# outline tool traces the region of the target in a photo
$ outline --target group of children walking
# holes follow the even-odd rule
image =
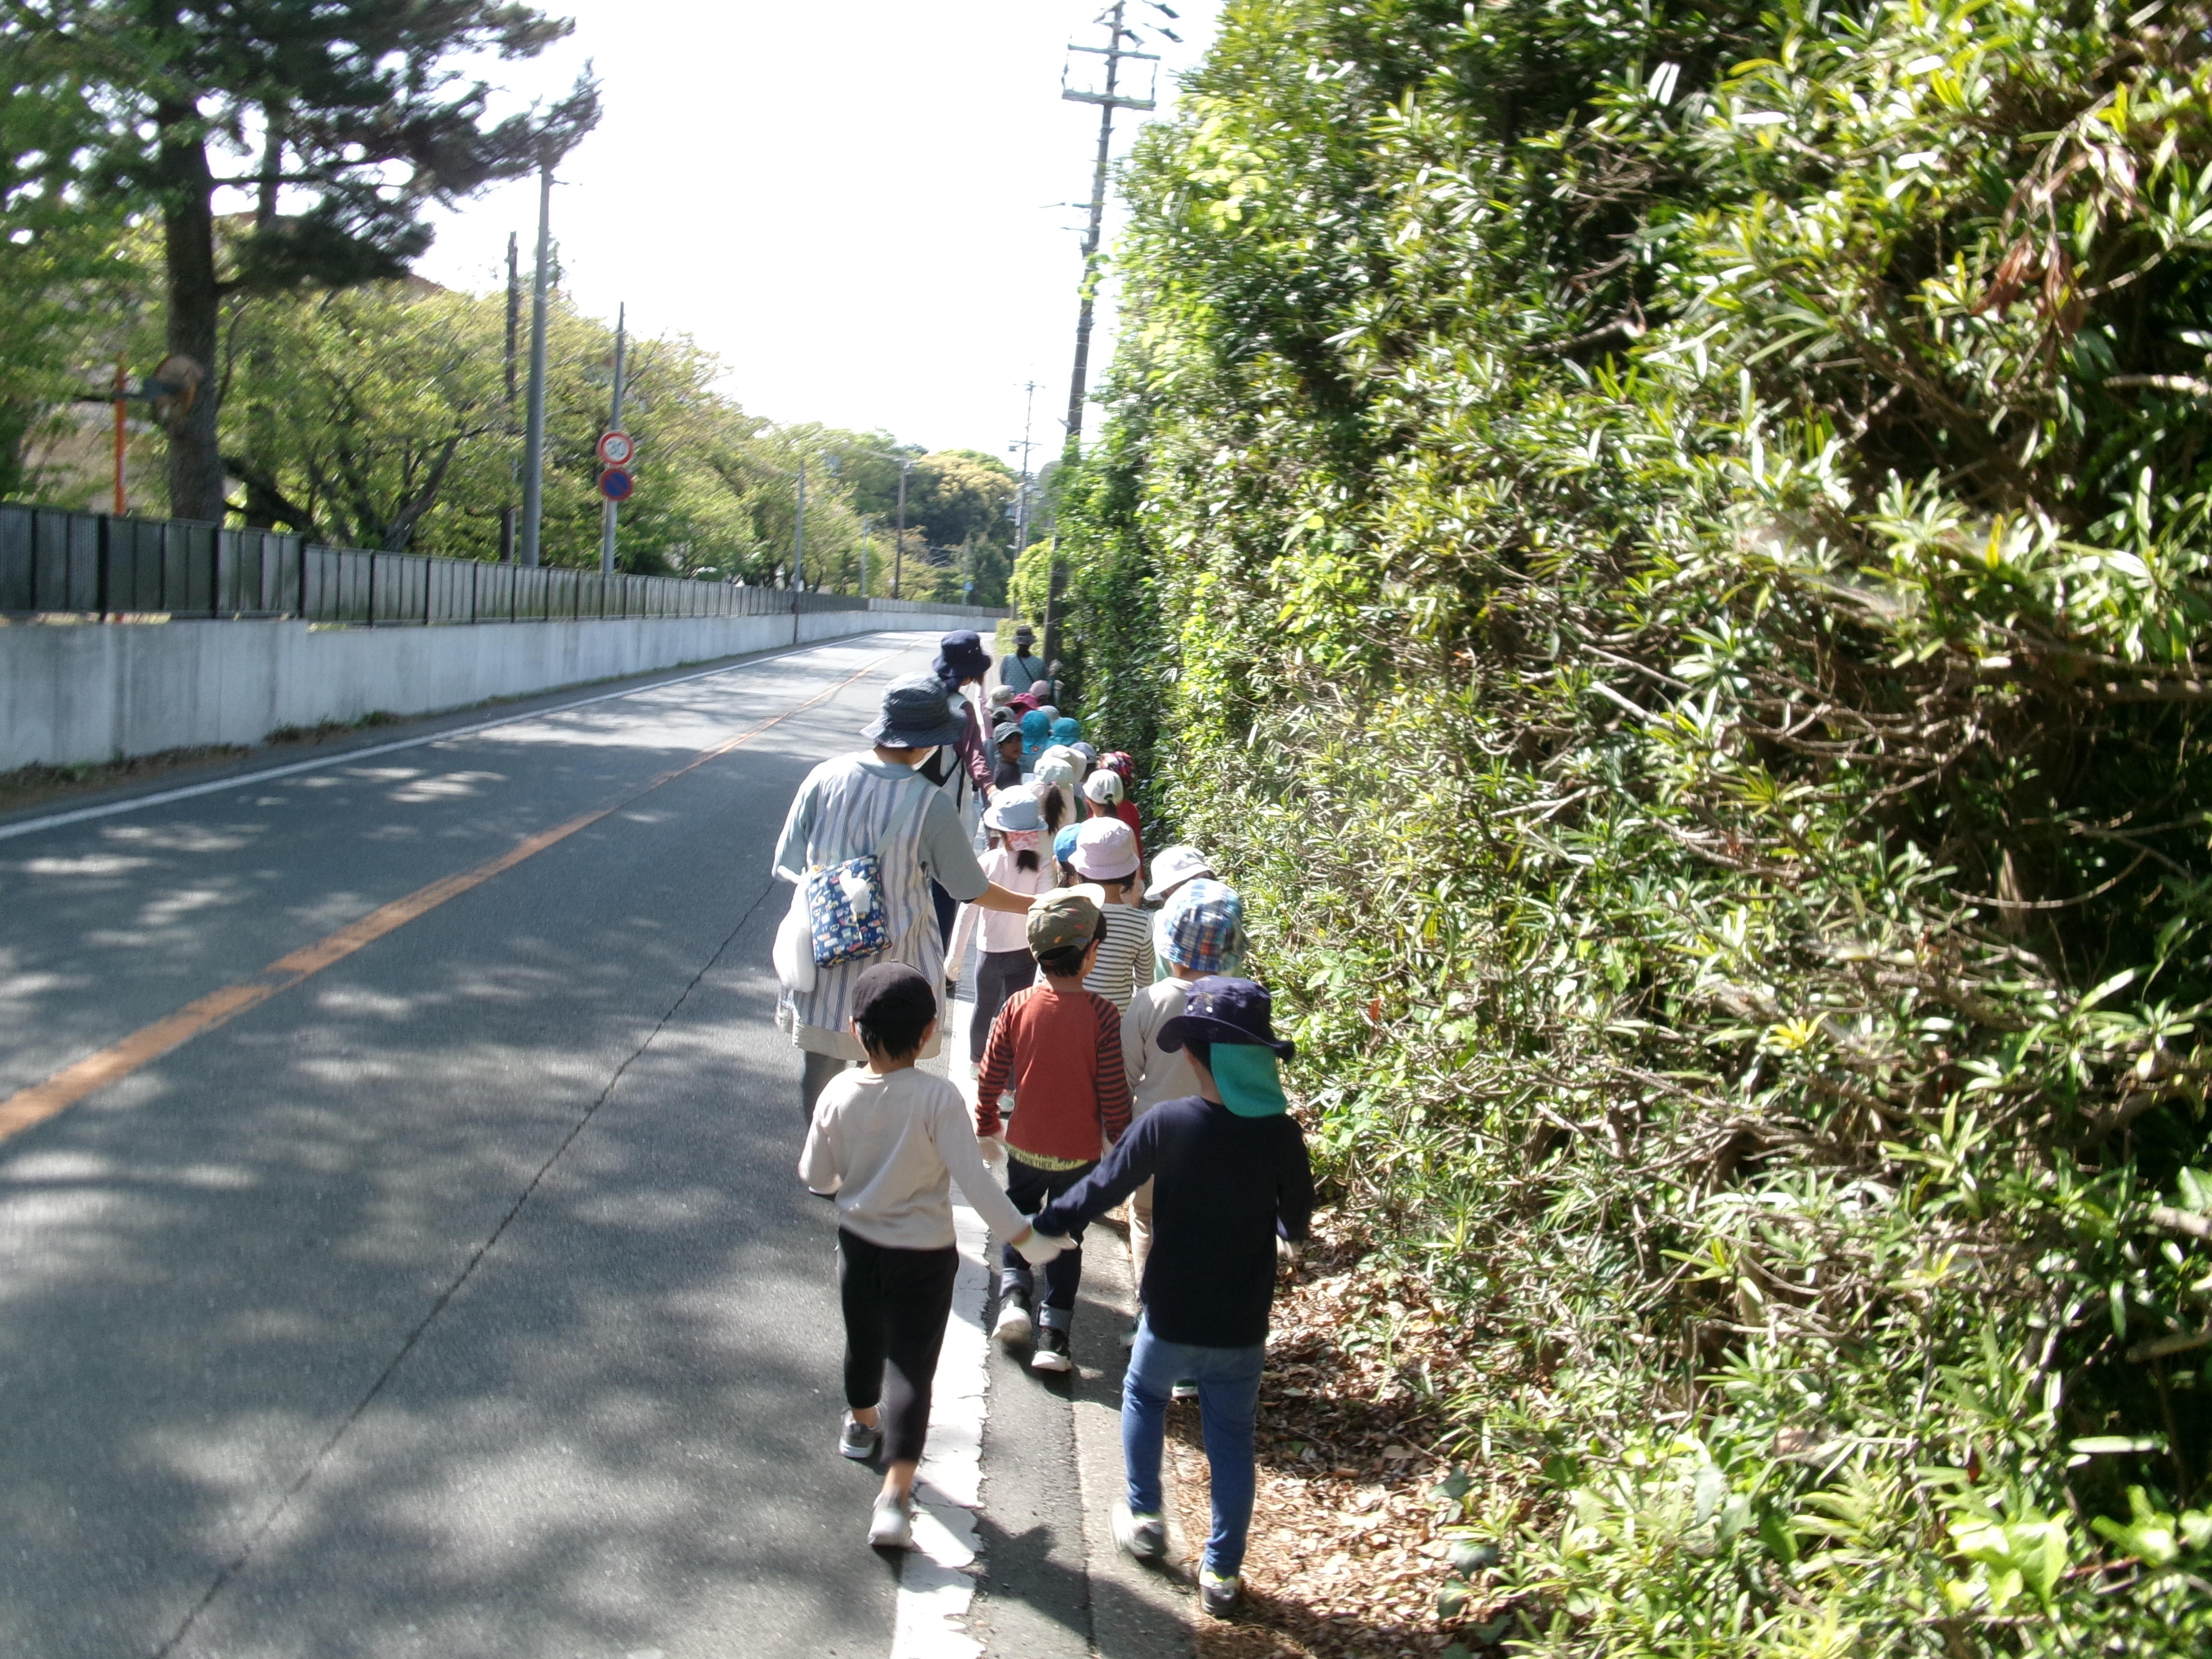
[[[1202,1605],[1218,1617],[1234,1609],[1254,1497],[1254,1426],[1279,1255],[1293,1255],[1305,1237],[1314,1198],[1304,1136],[1287,1112],[1277,1068],[1294,1050],[1273,1034],[1268,993],[1240,973],[1245,949],[1242,900],[1194,848],[1177,846],[1145,860],[1129,757],[1092,749],[1075,719],[1034,700],[1052,678],[1023,672],[1028,647],[1019,636],[990,701],[1001,712],[981,864],[993,887],[1030,896],[1028,912],[965,908],[945,953],[945,986],[894,962],[867,969],[854,986],[852,1031],[868,1059],[823,1089],[799,1170],[809,1188],[836,1199],[846,1344],[843,1454],[884,1462],[868,1538],[879,1548],[910,1546],[914,1485],[957,1265],[949,1187],[955,1182],[1002,1246],[994,1334],[1045,1374],[1069,1371],[1086,1225],[1125,1202],[1140,1304],[1124,1379],[1122,1419],[1128,1490],[1113,1514],[1117,1543],[1142,1560],[1166,1554],[1160,1466],[1169,1400],[1195,1395],[1211,1472],[1212,1521],[1199,1578]],[[970,1045],[975,1096],[919,1069],[973,937],[980,947]]]

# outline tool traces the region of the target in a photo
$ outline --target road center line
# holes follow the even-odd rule
[[[827,701],[903,652],[879,655],[836,684],[774,717],[698,753],[691,761],[659,775],[622,798],[530,836],[509,849],[470,869],[441,878],[349,923],[317,941],[288,953],[246,979],[222,988],[0,1101],[0,1142],[42,1122],[210,1030],[213,1030],[434,908],[636,801],[653,791],[741,746],[785,720]]]

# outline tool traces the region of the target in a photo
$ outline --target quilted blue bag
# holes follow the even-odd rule
[[[883,891],[881,860],[873,853],[809,872],[805,878],[805,894],[816,966],[830,967],[881,952],[890,943]]]

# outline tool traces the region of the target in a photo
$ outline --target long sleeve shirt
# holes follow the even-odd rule
[[[1012,1081],[1016,1100],[1015,1114],[1005,1128],[1007,1145],[1016,1153],[1031,1153],[1067,1167],[1099,1158],[1103,1141],[1116,1141],[1130,1124],[1129,1094],[1120,1042],[1121,1016],[1112,1004],[1085,989],[1062,990],[1048,981],[1011,996],[992,1026],[978,1077],[975,1132],[982,1137],[1002,1130],[998,1100]]]
[[[1115,805],[1115,811],[1116,816],[1130,828],[1140,859],[1145,855],[1140,818],[1135,804],[1125,799]]]
[[[1185,1012],[1188,981],[1169,977],[1137,993],[1123,1018],[1121,1040],[1126,1071],[1131,1086],[1133,1116],[1139,1116],[1163,1101],[1198,1094],[1199,1080],[1187,1048],[1167,1051],[1158,1047],[1158,1031],[1167,1020]]]
[[[1138,1119],[1101,1164],[1033,1218],[1039,1234],[1059,1236],[1099,1217],[1152,1178],[1153,1240],[1140,1288],[1147,1325],[1166,1341],[1211,1347],[1249,1347],[1265,1342],[1276,1275],[1276,1236],[1304,1241],[1314,1205],[1311,1171],[1303,1133],[1287,1114],[1249,1119],[1195,1096],[1164,1102]]]
[[[985,1167],[958,1089],[945,1079],[909,1066],[882,1075],[858,1068],[841,1073],[823,1089],[798,1165],[800,1176],[812,1190],[834,1194],[841,1225],[874,1244],[892,1249],[936,1249],[956,1243],[949,1183],[957,1182],[969,1204],[1002,1241],[1016,1237],[1029,1225]]]
[[[1048,849],[1040,848],[1036,869],[1025,872],[1018,867],[1018,854],[1007,848],[989,848],[978,857],[981,867],[991,883],[1032,897],[1052,890],[1056,877]],[[988,953],[1001,954],[1026,950],[1026,914],[983,909],[978,912],[981,949]]]
[[[1091,973],[1084,980],[1085,988],[1112,1001],[1118,1013],[1127,1010],[1137,990],[1151,981],[1152,927],[1150,913],[1134,906],[1109,902],[1102,908],[1107,930]]]
[[[961,700],[965,710],[964,729],[956,746],[957,760],[972,782],[977,798],[988,798],[994,786],[995,757],[987,740],[987,730],[973,699],[963,694]]]

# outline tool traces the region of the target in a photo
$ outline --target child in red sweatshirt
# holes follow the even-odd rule
[[[1111,1002],[1083,988],[1105,929],[1099,889],[1076,885],[1040,896],[1028,913],[1027,939],[1045,981],[1008,999],[991,1028],[978,1079],[975,1129],[988,1158],[1008,1158],[1007,1197],[1024,1215],[1032,1215],[1087,1175],[1130,1121],[1130,1096],[1121,1051],[1119,1013]],[[1002,1251],[1000,1312],[993,1334],[1011,1346],[1035,1337],[1030,1365],[1039,1373],[1070,1370],[1069,1334],[1081,1276],[1080,1230],[1067,1249],[1045,1266],[1046,1297],[1032,1319],[1033,1275],[1019,1254],[1010,1247]],[[1011,1079],[1017,1108],[1002,1129],[997,1102]]]

